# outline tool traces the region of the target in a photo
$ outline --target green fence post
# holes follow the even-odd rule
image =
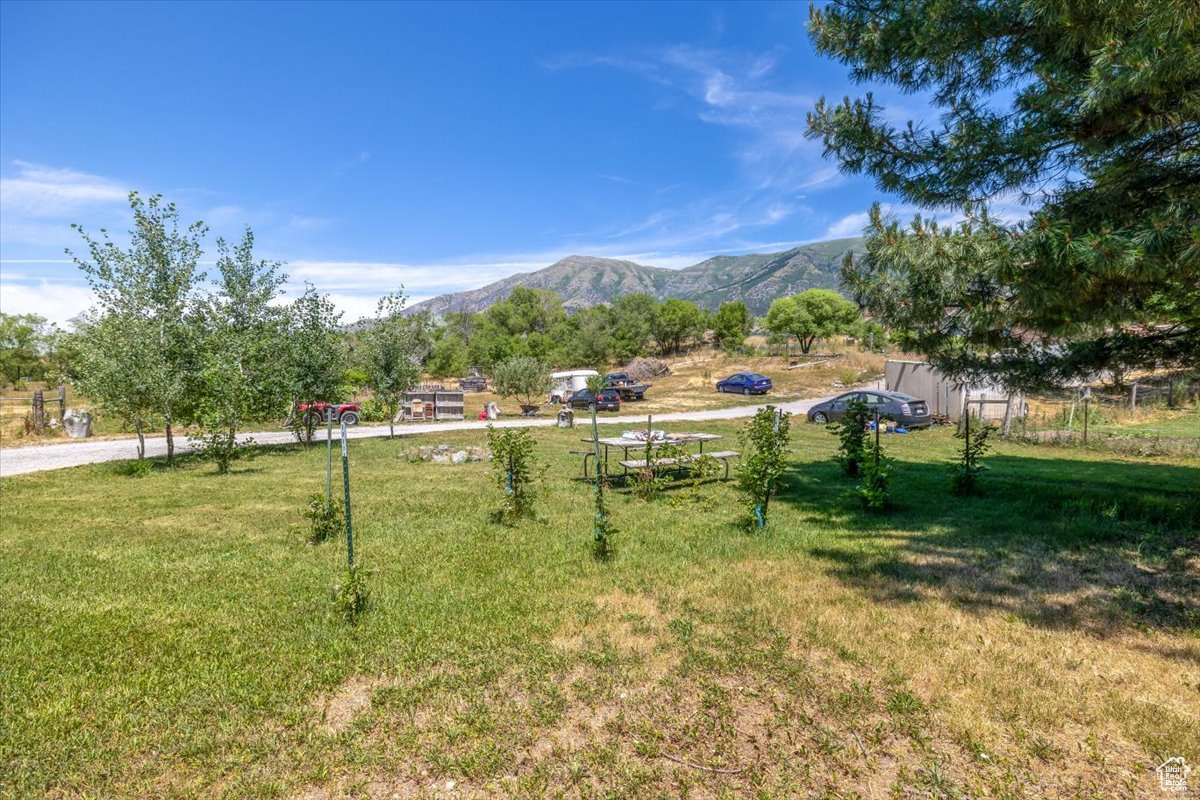
[[[353,571],[354,563],[354,556],[353,533],[351,517],[351,504],[350,481],[348,463],[347,436],[347,428],[345,422],[341,422],[341,439],[344,492],[347,551],[348,567]]]
[[[331,481],[332,459],[332,408],[326,407],[327,427],[327,469],[326,492],[326,500],[325,509],[326,519],[331,515]]]

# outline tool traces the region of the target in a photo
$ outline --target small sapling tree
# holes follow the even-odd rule
[[[738,437],[744,452],[737,468],[737,488],[745,499],[750,513],[750,527],[757,529],[765,528],[769,502],[785,470],[785,451],[789,439],[790,415],[770,406],[758,410],[754,417],[745,425]]]
[[[860,466],[860,481],[853,492],[860,500],[865,510],[872,511],[883,511],[891,505],[890,490],[890,482],[894,469],[894,461],[884,455],[880,439],[880,420],[877,415],[875,422],[874,440],[868,449]]]
[[[507,429],[499,430],[489,424],[487,431],[487,440],[491,455],[494,481],[502,493],[502,504],[495,514],[496,520],[512,525],[524,517],[533,516],[533,505],[536,498],[536,479],[542,470],[534,454],[535,444],[533,437],[528,431],[520,429]]]
[[[959,428],[954,435],[963,442],[960,456],[951,467],[951,487],[954,494],[961,496],[971,496],[979,493],[978,482],[980,474],[988,467],[978,463],[990,448],[989,437],[996,427],[989,425],[983,425],[972,432],[970,414],[965,413]]]
[[[593,518],[593,554],[599,560],[606,560],[614,554],[612,539],[615,532],[611,523],[604,496],[605,481],[606,477],[602,468],[598,430],[596,403],[595,399],[603,388],[603,377],[594,376],[587,379],[587,387],[593,399],[590,405],[594,454],[594,462],[596,466],[596,477],[593,487],[594,513]]]
[[[832,423],[826,427],[840,439],[840,446],[836,458],[847,476],[857,477],[866,453],[867,424],[869,411],[866,404],[860,399],[860,395],[855,395],[847,404],[845,415],[839,423]]]

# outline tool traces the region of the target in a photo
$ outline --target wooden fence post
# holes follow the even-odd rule
[[[44,395],[43,390],[39,389],[34,391],[32,402],[32,422],[33,432],[39,434],[43,433],[46,421],[45,418]]]
[[[66,392],[65,385],[59,385],[57,392],[58,396],[59,410],[59,422],[61,423],[65,420],[66,398]]]

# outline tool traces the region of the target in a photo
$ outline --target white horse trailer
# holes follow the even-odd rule
[[[551,373],[551,385],[550,403],[563,403],[572,393],[586,388],[588,378],[600,376],[597,370],[591,369],[583,369]]]

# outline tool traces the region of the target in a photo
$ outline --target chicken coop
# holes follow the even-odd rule
[[[439,386],[421,386],[409,391],[404,394],[402,413],[403,420],[413,422],[445,420],[464,420],[464,392],[460,390],[449,390]]]

